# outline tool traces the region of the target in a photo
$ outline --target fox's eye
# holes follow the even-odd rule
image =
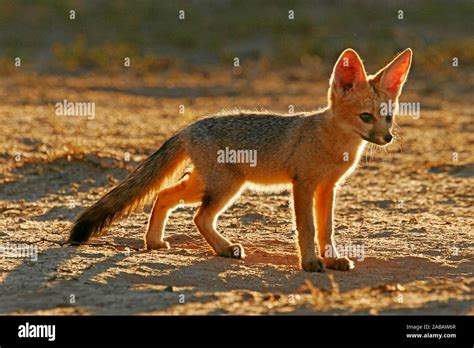
[[[393,116],[390,114],[386,116],[386,121],[387,123],[391,123]]]
[[[359,116],[364,123],[373,123],[375,120],[374,116],[372,114],[368,113],[363,113],[359,115]]]

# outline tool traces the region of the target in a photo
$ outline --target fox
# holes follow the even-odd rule
[[[347,257],[339,255],[334,238],[334,210],[336,193],[343,182],[356,168],[367,142],[382,146],[392,143],[394,118],[398,107],[398,100],[410,70],[413,51],[408,47],[374,75],[367,75],[361,58],[354,49],[348,48],[341,53],[334,66],[329,82],[327,106],[314,111],[289,114],[240,110],[212,115],[195,121],[164,142],[160,148],[141,163],[128,177],[81,214],[74,223],[69,236],[69,244],[80,245],[102,234],[116,220],[154,199],[144,238],[145,249],[169,249],[170,245],[164,238],[165,226],[170,212],[179,205],[186,204],[199,205],[193,219],[194,224],[217,256],[240,259],[246,257],[242,243],[233,243],[217,231],[217,217],[233,202],[247,186],[274,187],[282,185],[292,189],[292,198],[300,268],[308,272],[324,272],[328,269],[346,271],[354,268],[354,262]],[[235,160],[217,160],[223,149],[250,150],[256,154],[255,165]],[[393,109],[389,112],[381,112],[381,106],[389,102]]]

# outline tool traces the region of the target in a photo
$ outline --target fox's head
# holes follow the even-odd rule
[[[405,82],[410,68],[412,57],[412,50],[409,48],[401,53],[386,66],[374,75],[367,76],[362,62],[356,51],[347,48],[340,56],[336,63],[330,80],[329,97],[330,107],[337,119],[338,123],[350,132],[355,132],[364,140],[380,145],[385,145],[391,142],[392,138],[393,117],[398,109],[398,98]]]

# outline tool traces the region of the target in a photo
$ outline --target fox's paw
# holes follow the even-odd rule
[[[220,256],[232,258],[238,259],[242,259],[245,257],[245,253],[243,248],[241,244],[230,244],[230,245],[226,247],[223,251],[218,253],[219,257]]]
[[[168,242],[164,241],[145,241],[145,245],[146,249],[150,250],[163,249],[170,249],[170,245]]]
[[[348,258],[346,257],[339,257],[335,258],[329,257],[327,257],[323,259],[327,268],[336,270],[345,271],[352,269],[354,269],[354,262]]]
[[[307,260],[301,262],[301,266],[304,271],[309,272],[325,272],[325,266],[323,258],[317,257],[314,259]]]

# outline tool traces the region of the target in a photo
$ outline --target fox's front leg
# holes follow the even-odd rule
[[[302,269],[309,272],[324,272],[325,268],[323,259],[317,254],[315,242],[314,206],[314,198],[311,189],[305,185],[300,183],[295,183],[293,187],[294,203],[295,217],[298,234],[298,242],[300,250],[300,261]]]
[[[317,221],[318,237],[320,252],[324,259],[326,267],[332,269],[345,271],[354,268],[354,263],[346,257],[339,257],[334,241],[333,222],[333,214],[335,191],[335,185],[333,184],[322,183],[317,188],[315,192],[316,218]]]

